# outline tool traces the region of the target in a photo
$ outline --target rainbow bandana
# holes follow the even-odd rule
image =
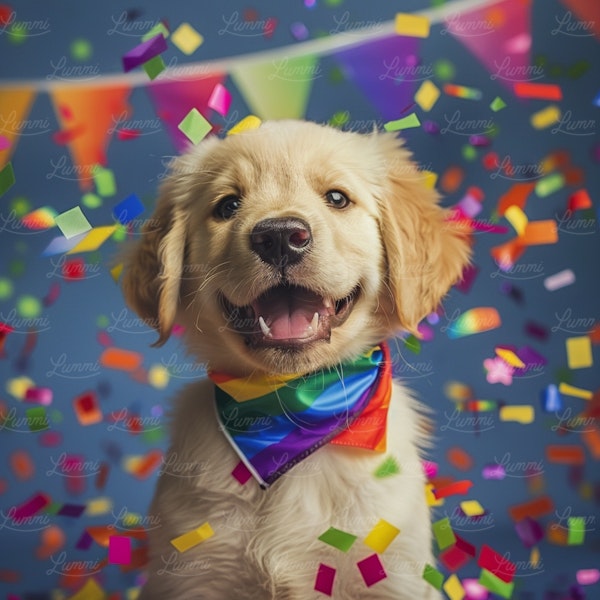
[[[388,347],[382,343],[354,361],[305,375],[291,375],[282,377],[256,376],[238,378],[222,373],[210,372],[209,377],[214,382],[216,411],[224,433],[247,468],[263,487],[267,487],[288,470],[325,444],[330,443],[385,452],[387,414],[390,400],[392,378]]]

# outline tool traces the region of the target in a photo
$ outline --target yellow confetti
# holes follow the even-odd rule
[[[438,87],[430,80],[424,80],[415,94],[414,99],[421,109],[427,112],[429,112],[435,104],[439,98],[441,93]]]
[[[117,225],[110,226],[106,226],[96,227],[90,230],[88,234],[77,244],[66,253],[69,254],[88,252],[97,250],[117,229]]]
[[[404,13],[397,13],[395,17],[395,32],[399,35],[413,37],[426,38],[429,36],[430,28],[430,22],[426,17]]]
[[[422,172],[424,179],[424,185],[430,189],[434,189],[436,185],[438,178],[438,174],[434,172],[425,170]]]
[[[23,400],[28,389],[36,386],[35,385],[34,381],[28,377],[24,376],[20,376],[15,378],[9,379],[6,384],[6,391],[11,395],[20,400]]]
[[[112,510],[113,506],[113,500],[109,497],[101,497],[88,500],[85,512],[86,516],[96,516],[106,514]]]
[[[110,269],[110,273],[112,278],[115,283],[117,283],[122,273],[124,266],[122,263],[117,264],[117,265]]]
[[[534,546],[531,550],[530,555],[530,563],[533,568],[538,568],[540,561],[540,552],[538,547]]]
[[[258,128],[262,122],[259,118],[253,115],[248,115],[232,127],[227,133],[227,135],[231,135],[241,133],[241,132]]]
[[[512,351],[506,348],[496,347],[495,350],[496,355],[503,359],[508,365],[518,368],[523,368],[527,365]]]
[[[499,411],[500,421],[514,421],[523,424],[529,424],[534,421],[535,415],[534,407],[530,405],[515,405],[511,406],[502,406]]]
[[[364,540],[365,544],[379,554],[383,553],[400,532],[400,530],[388,522],[382,519],[375,526],[369,533]]]
[[[214,532],[209,523],[205,522],[203,525],[189,532],[170,540],[170,543],[180,552],[184,552],[206,540],[213,536]]]
[[[148,373],[148,382],[154,387],[158,389],[164,389],[168,384],[170,379],[170,375],[168,369],[164,365],[158,364],[154,364],[149,368]]]
[[[187,55],[191,55],[203,42],[203,36],[198,33],[189,23],[183,23],[171,34],[171,40],[177,47],[180,51]]]
[[[450,600],[462,600],[465,596],[465,592],[463,587],[459,579],[456,574],[451,574],[448,578],[443,585],[443,589],[446,594]]]
[[[551,105],[531,115],[530,121],[532,126],[537,130],[544,129],[560,121],[561,117],[561,109],[556,105]]]
[[[526,227],[529,221],[526,215],[520,207],[516,205],[510,205],[505,211],[504,215],[514,229],[518,236],[522,236],[525,232]]]
[[[468,517],[479,516],[485,514],[485,510],[480,503],[476,500],[466,500],[461,502],[460,503],[460,508]]]
[[[591,400],[593,396],[593,392],[589,390],[576,387],[571,385],[564,382],[559,383],[559,393],[587,400]]]
[[[582,336],[580,337],[574,337],[566,339],[567,360],[569,369],[587,368],[593,365],[593,361],[591,345],[591,339],[587,336]]]
[[[425,488],[425,494],[427,505],[431,507],[435,507],[440,506],[444,504],[444,498],[439,498],[441,499],[436,498],[433,492],[434,487],[432,483],[426,483]]]
[[[94,578],[90,577],[80,589],[73,595],[69,597],[69,600],[105,600],[106,594]]]

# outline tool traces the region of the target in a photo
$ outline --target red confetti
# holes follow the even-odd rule
[[[585,463],[585,456],[583,447],[576,445],[550,445],[546,447],[546,456],[549,462],[558,464],[575,465],[580,465]]]
[[[562,100],[562,91],[559,85],[551,84],[546,84],[527,82],[516,82],[513,87],[516,97],[558,101]]]
[[[446,498],[446,497],[454,495],[464,495],[468,493],[473,484],[471,480],[461,480],[452,483],[443,487],[434,489],[433,493],[436,499]]]
[[[270,39],[273,35],[275,31],[278,22],[276,18],[272,17],[267,19],[263,32],[264,37],[268,39]]]
[[[543,515],[551,513],[554,509],[554,504],[552,500],[549,496],[543,496],[531,501],[513,505],[508,509],[511,517],[514,521],[520,521],[528,517],[534,519]]]
[[[67,280],[78,280],[83,278],[85,274],[85,261],[81,258],[66,260],[62,266],[62,273],[63,277]]]
[[[481,567],[491,572],[504,582],[509,583],[513,580],[516,570],[516,565],[495,551],[489,546],[484,544],[481,549],[477,564]]]
[[[117,138],[121,141],[125,141],[135,139],[141,135],[141,133],[139,130],[131,129],[121,129],[117,131]]]
[[[459,570],[471,560],[472,556],[471,556],[455,544],[452,546],[442,551],[439,555],[438,559],[445,567],[445,568],[451,572],[455,572]]]

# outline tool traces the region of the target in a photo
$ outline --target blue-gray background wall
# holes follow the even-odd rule
[[[594,366],[568,370],[565,339],[587,335],[600,320],[598,293],[600,246],[597,226],[599,182],[598,100],[600,69],[597,38],[558,0],[532,2],[532,56],[542,68],[542,83],[558,83],[563,91],[562,112],[571,114],[563,126],[535,130],[529,117],[548,102],[519,99],[438,23],[419,47],[421,65],[433,65],[443,57],[454,65],[453,83],[481,89],[482,100],[466,100],[443,94],[430,114],[409,110],[444,127],[457,111],[463,123],[493,119],[498,132],[490,148],[477,149],[474,158],[464,156],[465,137],[451,128],[435,136],[420,128],[407,130],[404,136],[420,165],[439,174],[456,165],[465,174],[460,187],[445,197],[446,206],[459,201],[471,185],[484,190],[482,221],[493,220],[497,201],[515,182],[540,178],[537,166],[547,155],[564,150],[572,165],[580,168],[584,180],[541,198],[532,193],[525,210],[530,220],[553,219],[559,223],[558,243],[529,248],[512,271],[501,271],[489,255],[492,247],[513,237],[512,228],[507,234],[475,233],[474,262],[480,270],[470,292],[451,291],[430,341],[422,343],[419,355],[396,343],[397,372],[434,412],[436,445],[431,455],[443,477],[473,481],[468,498],[477,499],[487,511],[484,519],[466,520],[455,510],[464,497],[450,497],[436,514],[449,517],[455,531],[479,548],[486,543],[518,565],[514,598],[568,598],[578,570],[600,566],[600,468],[582,437],[598,423],[591,417],[575,418],[593,402],[565,395],[563,409],[545,413],[539,396],[548,385],[562,381],[594,392],[600,384],[597,341],[593,346]],[[149,348],[156,336],[127,309],[109,271],[120,241],[110,239],[97,252],[80,255],[87,262],[82,280],[66,281],[62,272],[64,256],[45,257],[41,254],[58,230],[30,231],[11,220],[14,203],[27,202],[31,210],[48,205],[59,213],[81,204],[82,191],[71,171],[68,149],[55,143],[52,134],[59,129],[47,92],[39,91],[12,159],[17,183],[0,198],[0,275],[3,291],[0,301],[0,319],[15,330],[7,336],[0,362],[0,405],[9,417],[0,428],[3,463],[0,469],[0,589],[6,597],[45,598],[51,590],[62,589],[67,598],[76,588],[64,587],[69,563],[83,564],[83,575],[96,577],[108,592],[123,592],[139,583],[139,571],[123,572],[115,565],[101,566],[108,551],[95,543],[86,551],[75,547],[86,527],[111,524],[122,531],[124,514],[144,516],[159,469],[143,480],[128,472],[127,460],[166,447],[163,414],[171,395],[202,372],[174,337],[161,349]],[[134,7],[120,2],[11,2],[17,21],[47,23],[44,35],[29,35],[16,44],[4,28],[0,36],[0,79],[48,81],[62,57],[69,64],[87,64],[93,77],[122,73],[121,56],[138,42],[138,30],[116,25],[126,10],[143,29],[164,18],[174,27],[188,21],[204,36],[204,44],[188,58],[171,45],[164,57],[182,67],[188,62],[238,56],[299,43],[290,32],[291,23],[303,22],[311,38],[389,22],[397,11],[413,12],[440,2],[362,0],[317,1],[312,9],[299,0],[245,3],[238,0],[185,2],[152,0]],[[144,201],[148,219],[165,161],[176,152],[142,85],[133,89],[129,102],[142,135],[132,140],[111,139],[106,162],[115,174],[118,194],[84,213],[94,226],[111,224],[113,204],[134,192]],[[321,58],[321,76],[314,80],[305,118],[325,123],[338,111],[348,111],[350,127],[386,121],[352,81],[340,77],[335,55]],[[555,509],[538,519],[544,528],[553,523],[566,528],[569,516],[585,518],[585,544],[561,547],[545,539],[539,542],[540,560],[535,565],[515,531],[507,507],[544,495],[551,497]],[[498,345],[530,346],[545,358],[547,363],[506,385],[487,382],[483,362]],[[450,380],[470,385],[475,399],[535,407],[535,421],[525,425],[500,420],[498,411],[458,413],[443,389]],[[161,389],[126,373],[100,366],[99,357],[108,343],[142,354],[146,371],[158,365],[171,374],[167,387]],[[47,411],[50,430],[32,433],[25,417],[30,405],[11,394],[10,385],[23,375],[54,393]],[[446,332],[453,319],[474,307],[496,307],[503,321],[498,329],[452,340]],[[273,37],[246,35],[249,29],[229,30],[223,24],[237,13],[240,24],[247,9],[255,9],[257,19],[277,18]],[[104,417],[100,423],[83,427],[74,413],[73,399],[90,390],[96,394]],[[41,491],[55,503],[36,518],[14,523],[10,511]],[[548,461],[548,445],[576,445],[584,451],[585,462],[576,468]],[[47,528],[58,526],[67,536],[63,547],[44,559],[35,555]],[[66,504],[85,506],[96,498],[108,499],[107,513],[74,517],[53,514]],[[250,112],[234,83],[224,80],[234,99],[227,119],[212,113],[213,124],[226,125]],[[52,288],[60,295],[30,320],[16,310],[24,296],[43,300]],[[509,159],[518,169],[514,175],[485,169],[481,159],[490,149]],[[571,193],[586,188],[594,207],[562,220]],[[566,268],[574,271],[576,283],[551,293],[543,286],[545,278]],[[94,52],[86,63],[74,63],[68,47],[76,37],[90,40]],[[447,450],[459,447],[472,457],[473,465],[463,472],[448,461]],[[76,477],[63,471],[64,456],[79,455],[84,465]],[[26,455],[35,471],[27,476],[10,462],[15,452]],[[502,463],[507,477],[498,481],[483,478],[484,466]],[[545,342],[526,333],[525,325],[533,320],[549,332]],[[479,569],[473,560],[458,573],[460,578],[478,577]],[[488,105],[500,95],[508,107],[492,114]],[[109,468],[104,487],[97,486],[99,471]],[[588,598],[600,597],[598,585],[587,589]],[[579,63],[586,67],[575,75],[570,68]],[[136,418],[143,432],[130,432]],[[56,161],[65,161],[67,166],[57,173]],[[567,14],[571,27],[559,27]],[[56,433],[48,446],[48,431]]]

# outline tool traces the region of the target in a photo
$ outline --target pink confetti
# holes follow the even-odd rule
[[[50,497],[42,493],[38,493],[20,505],[15,507],[14,510],[10,511],[10,515],[13,521],[17,522],[21,520],[32,516],[36,514],[51,503]]]
[[[544,279],[544,287],[549,291],[555,291],[561,288],[571,285],[575,282],[575,275],[572,270],[566,269],[548,277]]]
[[[320,563],[318,570],[314,587],[315,590],[329,596],[332,596],[333,587],[336,571],[336,569],[327,565]]]
[[[374,554],[356,563],[359,569],[365,583],[369,587],[386,578],[387,575],[377,554]]]
[[[45,387],[31,387],[26,390],[24,400],[28,402],[39,404],[46,406],[50,405],[52,403],[53,395],[52,389]]]
[[[243,486],[252,476],[251,472],[241,460],[236,466],[232,472],[232,476]]]
[[[10,147],[10,140],[6,137],[2,135],[0,135],[0,151],[4,150]]]
[[[507,386],[512,384],[514,369],[511,365],[507,364],[503,359],[499,357],[489,358],[484,360],[483,364],[486,371],[486,379],[490,384],[501,383]]]
[[[437,475],[438,471],[438,464],[434,462],[424,460],[422,463],[423,469],[427,478],[429,479],[433,478]]]
[[[475,579],[463,579],[462,582],[463,588],[465,592],[465,600],[486,600],[490,597],[490,592],[484,587]]]
[[[596,569],[581,569],[576,572],[576,576],[577,582],[581,585],[592,585],[600,581],[600,570]]]
[[[232,100],[231,94],[222,84],[218,83],[214,88],[208,101],[208,106],[223,116],[227,114]]]
[[[131,537],[113,535],[109,537],[108,562],[112,564],[119,564],[126,565],[131,562]]]
[[[482,472],[482,477],[487,480],[502,480],[505,478],[506,474],[505,470],[503,466],[499,464],[493,464],[484,466]]]

